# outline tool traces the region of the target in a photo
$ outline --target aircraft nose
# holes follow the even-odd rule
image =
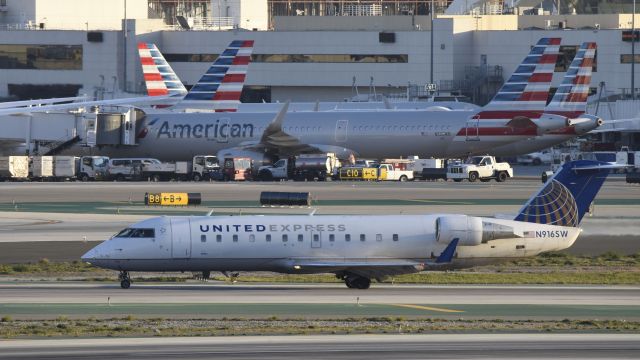
[[[94,247],[83,255],[81,256],[81,260],[85,262],[90,262],[94,260],[97,256],[96,248]]]

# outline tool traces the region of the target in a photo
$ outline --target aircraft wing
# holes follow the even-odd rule
[[[84,101],[88,98],[85,96],[79,96],[75,97],[54,98],[34,100],[18,101],[14,101],[4,102],[0,103],[0,108],[4,109],[9,108],[13,108],[31,106],[50,104],[75,101]]]
[[[283,122],[288,110],[289,102],[286,102],[273,120],[267,127],[263,133],[260,141],[254,144],[244,146],[242,150],[249,150],[263,152],[269,152],[284,155],[290,155],[313,152],[320,152],[320,149],[312,145],[303,143],[296,137],[285,132],[282,127]]]
[[[370,261],[337,261],[333,260],[325,261],[314,259],[313,260],[297,259],[292,260],[289,266],[296,270],[303,272],[313,270],[310,272],[326,272],[333,273],[343,271],[353,273],[364,277],[373,278],[380,280],[386,277],[396,275],[414,273],[429,269],[446,268],[453,260],[459,239],[455,237],[447,246],[437,258],[433,261],[419,261],[403,259],[377,259]]]

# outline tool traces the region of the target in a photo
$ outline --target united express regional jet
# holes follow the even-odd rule
[[[566,249],[575,242],[581,231],[579,225],[613,165],[600,162],[581,160],[564,164],[524,205],[513,220],[449,214],[399,215],[235,216],[169,216],[157,217],[134,224],[84,254],[82,260],[99,267],[120,271],[121,287],[130,287],[129,271],[201,271],[206,278],[211,271],[269,271],[298,274],[333,273],[351,288],[368,289],[372,278],[380,281],[389,276],[438,269],[460,268],[534,255],[544,252]]]

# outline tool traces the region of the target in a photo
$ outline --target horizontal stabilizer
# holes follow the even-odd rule
[[[452,260],[455,254],[456,249],[459,241],[459,238],[454,238],[448,245],[445,249],[438,257],[435,262],[438,264],[450,263]]]

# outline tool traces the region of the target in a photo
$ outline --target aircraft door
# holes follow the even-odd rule
[[[466,141],[478,141],[480,140],[479,135],[479,115],[478,117],[477,115],[472,118],[468,120],[466,126],[465,131],[466,137]]]
[[[335,134],[335,138],[336,142],[347,142],[347,138],[348,120],[338,120],[336,124]]]
[[[311,232],[311,247],[314,248],[321,248],[322,246],[322,233],[320,232]]]
[[[191,258],[191,230],[189,218],[183,217],[185,218],[171,218],[171,224],[172,258]]]
[[[221,118],[219,123],[218,126],[218,132],[216,137],[218,142],[222,143],[226,143],[228,142],[231,129],[230,120],[229,118]]]

